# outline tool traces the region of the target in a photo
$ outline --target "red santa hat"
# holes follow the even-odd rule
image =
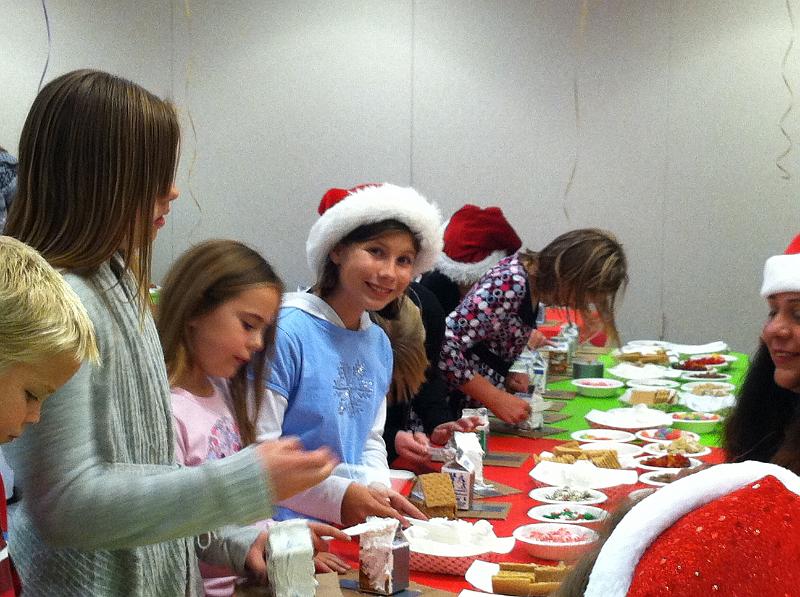
[[[800,234],[798,234],[787,247],[783,255],[777,255],[767,259],[764,268],[762,288],[760,293],[763,298],[783,292],[800,292]]]
[[[653,597],[665,595],[681,595],[685,597],[740,596],[782,597],[796,594],[800,583],[800,477],[785,468],[771,464],[750,461],[742,463],[719,465],[674,482],[642,500],[622,519],[601,549],[589,578],[584,597]]]
[[[517,251],[521,246],[521,241],[499,207],[481,208],[475,205],[467,204],[454,213],[447,224],[443,234],[444,248],[435,268],[453,281],[464,284],[474,283],[501,259]]]
[[[387,183],[360,185],[350,189],[332,188],[325,193],[318,207],[320,217],[311,228],[306,245],[308,264],[318,279],[321,275],[329,253],[345,236],[360,226],[393,219],[407,225],[419,242],[420,247],[414,263],[414,276],[432,268],[441,250],[442,242],[440,237],[441,215],[438,207],[410,187],[401,187]]]

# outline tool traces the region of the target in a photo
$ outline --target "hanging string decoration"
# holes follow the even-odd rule
[[[51,55],[52,43],[52,38],[49,17],[47,10],[46,0],[42,0],[42,6],[46,28],[47,38],[47,55],[44,67],[37,89],[37,94],[41,89],[42,85],[48,69]]]
[[[779,121],[779,126],[780,130],[787,142],[787,146],[784,152],[779,155],[776,160],[776,166],[781,172],[781,178],[785,180],[790,180],[791,176],[787,168],[782,163],[785,158],[789,155],[793,148],[793,141],[786,129],[784,124],[787,118],[793,109],[794,97],[793,90],[787,76],[787,64],[789,55],[794,45],[795,31],[793,15],[791,7],[790,0],[786,0],[786,5],[787,13],[789,18],[791,34],[789,43],[783,57],[781,64],[781,75],[785,86],[789,94],[789,104]]]

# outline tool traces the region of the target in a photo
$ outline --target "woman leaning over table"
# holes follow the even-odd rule
[[[800,390],[800,248],[794,240],[785,254],[771,257],[765,263],[761,296],[767,299],[768,316],[761,333],[761,342],[741,389],[736,405],[726,424],[724,434],[724,446],[729,461],[754,460],[778,464],[800,475],[800,410],[798,406]]]
[[[486,406],[499,418],[509,423],[519,423],[528,416],[529,403],[505,390],[509,366],[522,352],[535,325],[536,309],[539,303],[567,306],[585,315],[593,305],[612,342],[619,342],[613,314],[617,294],[627,283],[627,263],[623,247],[611,233],[597,229],[578,229],[560,235],[539,252],[524,250],[503,259],[482,277],[447,318],[445,339],[440,356],[439,366],[451,387],[464,393],[455,397],[458,403],[453,405],[455,412],[466,406]]]

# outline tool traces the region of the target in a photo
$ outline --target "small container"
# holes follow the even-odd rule
[[[572,358],[570,352],[570,345],[569,340],[559,336],[552,338],[553,345],[549,347],[546,353],[548,356],[548,374],[558,376],[568,376],[571,371],[571,364]]]
[[[579,525],[572,525],[561,523],[535,523],[522,526],[514,530],[513,535],[524,547],[531,557],[552,560],[576,561],[599,540],[599,534],[595,531]],[[554,539],[547,539],[548,535]],[[560,540],[554,537],[560,536]]]
[[[449,475],[453,483],[454,490],[456,495],[456,505],[458,510],[471,510],[474,495],[475,475],[475,470],[469,470],[460,464],[455,459],[442,466],[441,472]]]
[[[533,351],[531,360],[529,364],[529,393],[534,393],[543,394],[546,390],[548,367],[547,359],[538,351]]]
[[[598,361],[581,361],[575,360],[572,365],[573,377],[575,379],[588,378],[602,378],[604,373],[604,364]]]

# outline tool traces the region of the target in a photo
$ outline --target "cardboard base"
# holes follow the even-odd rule
[[[566,432],[566,429],[544,425],[543,428],[536,430],[521,430],[498,419],[490,418],[490,426],[492,435],[509,435],[534,439],[538,439],[549,436]]]
[[[316,597],[324,596],[328,597],[332,597],[340,595],[346,596],[361,595],[370,595],[371,593],[362,592],[358,590],[358,570],[353,570],[339,577],[335,573],[321,574],[317,574],[317,579],[320,583],[316,593]],[[418,584],[412,581],[408,589],[394,594],[395,597],[451,597],[456,594]],[[332,582],[339,593],[327,592],[323,587],[331,587]]]
[[[513,487],[488,478],[486,478],[485,482],[493,487],[490,489],[482,489],[480,495],[476,492],[476,497],[480,498],[505,496],[522,493],[522,490]]]
[[[519,468],[529,459],[531,455],[530,453],[517,452],[490,452],[484,456],[483,463],[484,466],[496,466],[514,468]]]
[[[578,394],[574,391],[564,390],[548,390],[542,394],[543,398],[548,399],[570,400],[575,398]]]
[[[566,401],[556,400],[545,400],[546,407],[545,412],[557,412],[562,410],[567,405]]]
[[[494,502],[474,500],[472,509],[464,511],[457,511],[457,517],[460,518],[505,520],[507,518],[511,508],[511,503],[503,502]]]
[[[563,413],[551,412],[543,412],[543,421],[547,424],[556,423],[570,418],[571,416]]]

